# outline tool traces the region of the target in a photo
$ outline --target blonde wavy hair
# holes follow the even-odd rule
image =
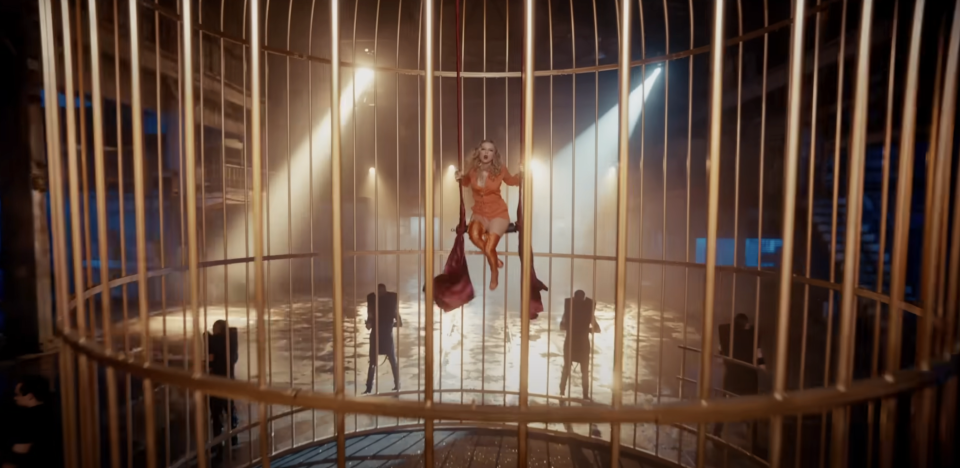
[[[484,139],[473,150],[467,161],[466,173],[468,173],[474,169],[480,167],[481,163],[479,158],[480,154],[480,149],[484,143],[491,143],[494,147],[494,157],[491,162],[489,171],[490,175],[495,177],[499,175],[503,164],[501,155],[494,141],[488,139]]]

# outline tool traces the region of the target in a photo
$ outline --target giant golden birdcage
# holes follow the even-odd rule
[[[960,215],[954,122],[960,53],[960,2],[593,0],[300,1],[38,0],[55,278],[66,466],[306,465],[308,456],[337,467],[360,461],[456,466],[489,463],[481,435],[461,444],[448,434],[480,428],[496,435],[494,464],[581,464],[549,453],[575,441],[592,449],[598,465],[703,466],[952,466],[955,417]],[[512,208],[522,204],[524,230],[501,243],[505,265],[500,288],[489,292],[482,256],[466,252],[478,297],[452,313],[433,308],[433,281],[450,251],[459,217],[457,186],[458,153],[484,138],[496,140],[509,171],[523,167],[525,192],[503,191]],[[387,392],[389,368],[373,367],[371,396],[360,395],[369,354],[363,325],[367,293],[382,283],[398,293],[403,324],[395,333],[400,388]],[[596,299],[599,331],[592,336],[590,363],[580,365],[583,393],[563,377],[562,304],[578,289]],[[239,353],[235,379],[207,375],[204,331],[224,319]],[[358,439],[415,433],[409,450],[387,457]],[[742,313],[752,324],[747,360],[734,357],[734,327],[716,329]],[[738,395],[721,375],[741,367],[756,377],[757,395]],[[238,426],[212,434],[209,405],[225,398]],[[549,287],[540,317],[530,320],[532,268]]]

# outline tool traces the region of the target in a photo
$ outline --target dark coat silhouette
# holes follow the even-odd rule
[[[594,301],[589,298],[578,299],[574,298],[566,298],[564,304],[564,313],[561,323],[566,325],[563,329],[566,333],[563,348],[565,361],[569,361],[581,363],[589,363],[591,351],[590,335],[594,321]]]
[[[748,366],[743,366],[736,363],[728,362],[725,364],[724,389],[738,395],[752,395],[758,393],[758,377],[756,369]],[[754,330],[752,326],[747,328],[734,328],[732,359],[746,363],[752,366],[755,352],[754,341]],[[731,324],[722,324],[718,328],[722,356],[730,356],[730,334]],[[757,361],[757,365],[763,364],[762,358]],[[757,344],[759,347],[759,336]]]
[[[381,355],[392,354],[394,347],[393,333],[392,329],[398,325],[398,297],[396,293],[390,292],[385,292],[379,294],[379,304],[377,304],[377,293],[370,293],[367,297],[367,327],[371,330],[369,354],[371,357]]]
[[[226,334],[207,334],[207,338],[208,352],[212,355],[212,359],[209,364],[210,374],[232,378],[234,377],[234,367],[238,359],[238,331],[236,327],[229,327],[229,351],[227,345],[227,338]]]

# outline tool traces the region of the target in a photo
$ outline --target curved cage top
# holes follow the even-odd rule
[[[536,50],[535,67],[539,74],[549,72],[567,74],[575,71],[616,70],[618,57],[620,29],[617,0],[571,1],[537,1],[534,42]],[[402,73],[423,73],[423,36],[422,1],[396,1],[358,0],[340,4],[340,55],[343,63]],[[523,2],[519,0],[473,0],[460,3],[462,70],[464,78],[520,76],[523,32]],[[639,1],[632,10],[631,61],[655,63],[708,52],[713,5],[687,0]],[[315,1],[272,1],[261,3],[264,51],[322,63],[330,61],[329,8]],[[728,41],[763,37],[763,33],[779,30],[790,25],[790,5],[785,3],[766,0],[744,0],[727,3],[725,35]],[[202,1],[197,5],[196,28],[215,38],[222,38],[231,43],[247,43],[249,24],[247,10],[224,2]],[[433,2],[435,10],[436,71],[447,77],[456,70],[455,35],[457,31],[455,4],[452,0]],[[179,18],[180,3],[173,0],[159,0],[154,4],[144,3],[143,18],[153,20],[152,7],[170,18]],[[812,5],[809,13],[831,11],[841,0],[826,0]],[[785,55],[771,56],[772,65],[785,64]],[[786,45],[788,38],[784,35],[773,39]],[[838,30],[837,19],[831,17],[831,29]]]

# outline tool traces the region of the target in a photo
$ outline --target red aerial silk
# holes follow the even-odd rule
[[[469,275],[464,249],[464,235],[466,231],[465,212],[461,190],[461,211],[460,222],[457,227],[455,242],[448,258],[443,273],[434,278],[434,296],[435,302],[445,313],[456,309],[471,301],[475,296],[474,288]]]
[[[454,244],[442,273],[434,279],[434,296],[435,302],[445,313],[456,309],[471,301],[475,296],[466,261],[463,236],[467,230],[462,185],[458,184],[460,203],[460,215]],[[460,32],[459,9],[459,1],[456,1],[457,12],[456,17],[457,65],[458,113],[458,148],[460,165],[462,170],[462,128],[460,120],[462,114],[460,110],[462,95],[460,91],[461,84],[460,69],[459,36]]]
[[[531,263],[530,304],[530,320],[538,318],[539,313],[543,312],[544,308],[541,296],[541,291],[548,291],[547,286],[537,278],[533,265]],[[518,203],[516,217],[516,227],[521,239],[523,234],[523,183],[521,180],[520,189],[520,202]],[[522,254],[521,257],[520,255],[522,269]]]

